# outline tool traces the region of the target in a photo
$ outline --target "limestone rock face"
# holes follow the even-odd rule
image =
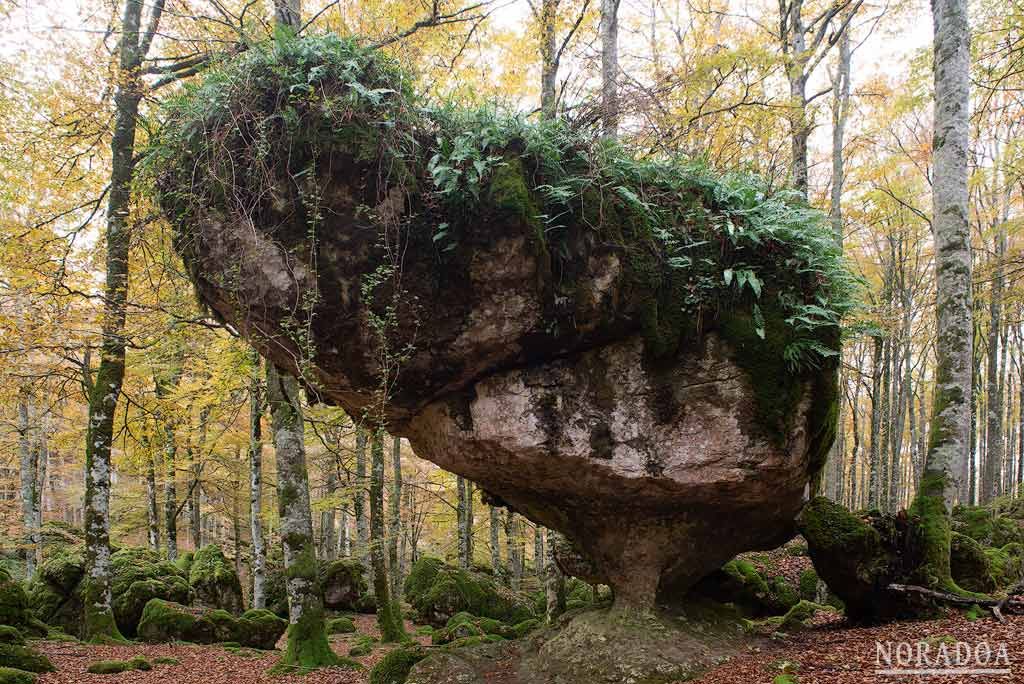
[[[157,184],[163,209],[175,225],[176,241],[202,300],[276,364],[301,376],[313,398],[341,405],[352,415],[409,438],[417,454],[469,479],[530,519],[566,534],[591,562],[594,577],[613,585],[617,600],[644,605],[680,592],[742,550],[772,547],[785,539],[833,438],[836,365],[827,348],[836,346],[829,277],[813,253],[833,248],[831,234],[800,224],[801,209],[768,201],[760,190],[737,191],[705,174],[664,167],[641,169],[623,156],[604,163],[601,150],[581,136],[538,132],[517,124],[491,124],[467,148],[476,165],[450,151],[465,128],[417,112],[378,57],[327,42],[322,61],[308,43],[244,55],[233,78],[213,80],[205,102],[174,114]],[[447,187],[441,163],[458,167],[457,178],[476,177],[471,185]],[[350,78],[377,97],[353,100]],[[277,83],[282,74],[307,73],[301,84]],[[772,211],[790,217],[774,228]],[[290,62],[288,69],[267,68],[275,60]],[[800,349],[817,350],[808,364]],[[268,94],[292,92],[286,102]]]

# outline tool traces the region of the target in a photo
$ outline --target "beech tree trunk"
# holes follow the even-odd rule
[[[401,534],[402,470],[401,463],[401,437],[392,437],[392,485],[390,495],[390,526],[388,535],[389,547],[389,556],[391,572],[391,591],[393,596],[399,597],[404,574],[403,561],[403,556],[400,552],[399,541]]]
[[[498,508],[493,506],[489,506],[490,522],[489,528],[490,536],[490,551],[492,571],[496,579],[501,576],[501,555],[499,538],[500,518],[500,514]]]
[[[971,250],[969,226],[967,172],[969,116],[969,20],[966,0],[933,0],[935,105],[933,151],[933,227],[936,251],[936,376],[929,444],[920,488],[912,511],[926,522],[920,526],[927,566],[921,574],[923,580],[939,587],[956,588],[950,576],[950,516],[957,494],[964,461],[970,449],[970,399],[972,390],[973,334],[971,279]]]
[[[159,509],[157,497],[156,470],[156,457],[151,445],[147,442],[146,467],[147,519],[148,527],[148,544],[153,551],[160,553],[160,530]]]
[[[987,334],[987,417],[986,456],[981,495],[981,503],[988,503],[1002,494],[1003,444],[1003,395],[1000,370],[1000,334],[1001,330],[1003,282],[1002,254],[1005,244],[998,225],[993,240],[995,266],[992,276],[989,307],[989,322]]]
[[[370,569],[368,552],[369,538],[369,528],[365,510],[365,489],[367,480],[366,463],[367,434],[364,428],[358,428],[356,438],[356,480],[354,492],[353,507],[356,526],[358,552],[361,560],[366,568]]]
[[[24,395],[19,399],[18,408],[19,456],[20,472],[20,482],[23,525],[25,530],[24,539],[24,553],[26,578],[31,578],[36,572],[37,549],[39,545],[39,488],[38,484],[39,454],[34,442],[31,421],[31,409],[28,398]]]
[[[601,0],[601,13],[599,30],[601,41],[601,100],[602,132],[605,138],[617,139],[620,112],[617,86],[618,68],[618,20],[617,16],[620,0]]]
[[[109,521],[111,453],[115,415],[124,377],[126,344],[125,329],[129,272],[131,187],[135,153],[136,126],[142,93],[139,71],[159,24],[163,3],[154,4],[145,35],[141,33],[143,0],[125,0],[121,22],[111,143],[111,176],[108,192],[106,236],[106,274],[104,287],[100,362],[95,374],[88,381],[88,417],[85,451],[85,562],[83,639],[123,639],[116,625],[111,608]]]
[[[319,577],[309,498],[309,486],[304,443],[304,426],[298,384],[295,378],[281,373],[274,364],[267,362],[267,399],[271,411],[277,470],[278,509],[285,567],[290,622],[285,653],[281,660],[282,668],[310,669],[335,664],[337,660],[327,640],[322,593]]]
[[[249,390],[250,409],[249,426],[249,471],[250,531],[252,542],[251,572],[252,576],[252,607],[261,609],[266,607],[265,573],[266,569],[266,550],[262,520],[262,456],[263,446],[261,422],[264,410],[261,389],[259,379],[260,359],[257,353],[253,352],[254,368]]]
[[[377,429],[373,434],[371,450],[370,511],[370,552],[374,593],[377,601],[377,616],[383,642],[399,642],[406,639],[400,607],[392,599],[389,587],[385,556],[385,529],[383,496],[384,474],[384,455],[383,430]]]
[[[457,491],[457,503],[456,507],[457,517],[456,525],[457,543],[457,548],[459,567],[464,569],[468,569],[470,565],[469,555],[467,545],[467,538],[465,533],[466,523],[466,484],[463,477],[457,475],[456,479]]]

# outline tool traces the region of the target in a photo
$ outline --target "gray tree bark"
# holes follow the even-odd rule
[[[358,427],[356,437],[356,481],[353,496],[353,505],[357,536],[357,550],[364,565],[368,569],[370,568],[368,551],[369,539],[369,528],[365,510],[365,490],[367,479],[367,465],[366,458],[367,436],[365,429]]]
[[[391,592],[393,596],[399,596],[404,576],[403,559],[404,554],[400,553],[399,542],[401,531],[402,474],[401,459],[401,437],[392,437],[392,484],[390,496],[389,556],[391,572]]]
[[[88,640],[107,638],[121,639],[111,608],[109,524],[110,475],[114,420],[125,371],[126,339],[124,333],[126,317],[131,225],[129,221],[137,119],[143,93],[139,72],[157,31],[163,8],[163,1],[153,5],[146,31],[141,31],[143,0],[125,0],[122,14],[111,143],[111,176],[108,192],[106,236],[106,275],[104,288],[100,363],[94,376],[88,379],[88,416],[85,455],[85,532],[86,536],[83,637]]]
[[[1003,446],[1003,390],[1000,374],[1000,335],[1002,323],[1003,273],[1002,261],[1005,250],[1005,236],[997,224],[993,241],[993,246],[995,265],[990,287],[989,320],[987,335],[987,366],[986,370],[987,392],[987,419],[986,454],[981,497],[981,503],[987,503],[1000,496],[1002,488]]]
[[[605,138],[617,139],[620,113],[617,82],[618,76],[618,12],[620,0],[601,0],[599,33],[601,40],[601,100],[602,132]]]
[[[249,444],[248,449],[249,467],[250,532],[252,543],[251,573],[252,577],[252,606],[259,609],[266,608],[266,549],[262,519],[262,460],[263,444],[261,423],[264,411],[262,392],[259,379],[260,371],[260,357],[254,351],[252,355],[254,363],[253,376],[250,381],[249,394],[250,413],[249,418]]]
[[[500,518],[500,514],[498,508],[489,505],[490,523],[489,527],[490,537],[490,551],[492,572],[496,578],[501,576],[501,555],[499,538]]]
[[[374,594],[377,602],[377,616],[383,642],[399,642],[405,638],[401,610],[392,599],[390,591],[385,558],[385,529],[383,491],[384,485],[384,454],[383,431],[378,429],[373,433],[371,452],[371,473],[369,503],[370,507],[370,551]]]
[[[970,46],[967,0],[933,0],[935,105],[933,151],[933,227],[936,251],[936,307],[937,327],[935,391],[929,442],[920,489],[913,508],[924,521],[922,539],[929,567],[924,575],[934,584],[955,586],[950,575],[950,515],[957,496],[964,462],[970,448],[970,398],[972,389],[973,325],[971,282],[971,252],[968,205],[967,168],[969,117],[969,80]]]
[[[24,538],[24,555],[27,578],[31,578],[36,572],[37,549],[39,545],[39,491],[38,483],[39,455],[34,442],[30,401],[24,392],[18,401],[18,423],[19,445],[20,481],[23,526],[25,531]]]
[[[294,377],[284,375],[271,363],[267,363],[267,398],[271,413],[277,470],[278,508],[286,578],[290,625],[286,652],[281,661],[283,665],[307,669],[334,664],[336,660],[327,640],[310,505],[308,476],[304,443],[304,425],[298,383]]]
[[[464,569],[468,569],[470,565],[469,555],[467,545],[467,538],[465,533],[466,527],[466,484],[463,477],[457,475],[456,479],[457,491],[457,502],[456,509],[457,517],[456,524],[457,546],[457,552],[459,567]]]

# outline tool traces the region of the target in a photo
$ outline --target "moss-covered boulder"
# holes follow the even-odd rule
[[[187,604],[190,599],[190,589],[188,579],[174,564],[164,560],[152,550],[138,547],[128,547],[117,551],[111,556],[112,579],[112,606],[119,629],[124,636],[133,637],[146,604],[152,599],[157,598],[177,603]]]
[[[0,667],[0,684],[35,684],[37,680],[37,675],[31,672],[27,672],[19,669],[4,667]]]
[[[426,650],[417,646],[399,647],[392,650],[387,654],[370,670],[369,684],[405,684],[412,667],[427,656]]]
[[[355,611],[359,610],[361,596],[367,592],[368,587],[364,574],[365,570],[359,559],[345,558],[326,563],[321,566],[320,573],[321,586],[323,590],[325,607],[332,610]]]
[[[181,603],[189,603],[190,590],[187,578],[175,565],[166,561],[149,549],[138,547],[125,547],[115,551],[111,557],[112,608],[119,630],[126,636],[134,636],[145,605],[154,597]],[[84,550],[80,545],[56,544],[50,548],[50,553],[28,586],[28,599],[36,616],[44,622],[73,635],[80,635],[82,631],[82,584],[85,566]]]
[[[10,668],[24,671],[42,673],[56,670],[49,658],[29,646],[16,644],[6,644],[0,643],[0,667]]]
[[[22,629],[28,626],[31,618],[28,599],[21,583],[16,580],[5,570],[0,570],[0,624]]]
[[[266,610],[251,610],[237,617],[221,609],[208,610],[198,607],[190,607],[154,598],[146,605],[138,629],[138,638],[151,643],[162,643],[174,641],[185,641],[206,644],[235,642],[244,647],[272,650],[287,628],[287,622]]]
[[[468,637],[481,636],[495,636],[505,639],[513,639],[519,636],[516,627],[491,618],[477,617],[465,612],[461,612],[449,619],[444,628],[432,631],[431,642],[435,645],[445,645]],[[522,621],[520,625],[528,621]]]
[[[273,650],[288,626],[287,621],[264,609],[249,609],[238,618],[236,636],[239,642],[244,645],[265,650]]]
[[[728,562],[719,570],[702,579],[694,588],[692,593],[724,603],[733,603],[748,616],[757,617],[782,614],[800,601],[797,589],[789,585],[783,577],[773,576],[766,579],[748,559],[738,558]]]
[[[423,557],[412,568],[405,584],[405,598],[413,607],[421,620],[436,627],[443,627],[455,615],[462,612],[485,618],[491,618],[514,624],[535,616],[534,609],[528,596],[514,592],[497,584],[492,577],[450,566],[435,558]]]
[[[189,580],[194,596],[195,603],[211,608],[222,609],[234,614],[242,613],[243,603],[241,584],[233,562],[228,559],[218,545],[207,545],[195,552],[189,570]]]
[[[25,638],[21,631],[14,627],[9,625],[0,625],[0,644],[25,645]]]
[[[963,534],[952,532],[951,537],[951,574],[957,585],[966,590],[978,592],[990,592],[996,589],[997,583],[993,573],[992,564],[985,552],[985,548],[973,538]]]
[[[165,125],[147,157],[161,209],[174,226],[176,246],[203,302],[247,336],[273,362],[316,385],[320,395],[358,416],[378,401],[382,379],[390,383],[381,421],[413,443],[416,453],[477,483],[532,521],[566,533],[595,564],[600,582],[613,586],[616,601],[651,609],[659,589],[677,595],[740,552],[777,545],[789,537],[808,482],[819,472],[835,433],[839,319],[852,302],[850,277],[826,220],[796,197],[749,175],[720,176],[698,164],[638,157],[556,120],[535,125],[515,114],[425,107],[409,85],[417,82],[381,53],[333,36],[315,36],[251,46],[168,106]],[[374,345],[348,343],[381,334],[374,324],[389,319],[386,346],[404,352],[400,375],[384,379]],[[400,282],[389,255],[395,226],[401,227],[403,261]]]
[[[1011,543],[1024,544],[1024,529],[1020,521],[1008,515],[997,505],[990,506],[958,506],[953,510],[952,530],[973,539],[984,547],[995,547],[1000,548]]]
[[[338,616],[328,620],[326,625],[328,634],[344,634],[355,633],[357,629],[352,619],[345,616]]]

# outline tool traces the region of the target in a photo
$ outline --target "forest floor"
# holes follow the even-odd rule
[[[778,635],[764,647],[736,657],[695,681],[701,684],[861,684],[865,683],[892,684],[951,684],[995,682],[1024,682],[1024,616],[1010,615],[1001,624],[988,614],[973,620],[960,613],[951,614],[936,620],[898,622],[874,627],[852,627],[839,615],[821,615],[813,627],[788,635]],[[941,674],[907,674],[908,669],[941,669]],[[1008,674],[985,673],[967,674],[966,670],[1011,670]],[[878,654],[879,644],[891,653],[891,666]],[[876,671],[902,668],[905,672],[884,674]],[[1005,646],[1006,659],[998,658],[1000,645]],[[957,663],[957,643],[965,644],[958,648],[964,660]],[[949,656],[948,663],[940,657],[943,651]],[[920,664],[917,657],[918,649],[923,653]],[[902,663],[898,657],[899,652],[906,656]]]
[[[243,649],[232,652],[216,645],[170,644],[135,644],[124,646],[104,646],[70,642],[39,641],[36,647],[50,657],[58,671],[38,676],[38,684],[75,684],[81,682],[116,682],[120,684],[149,684],[164,683],[187,684],[360,684],[368,682],[368,671],[394,646],[378,643],[369,655],[354,658],[367,669],[363,670],[328,668],[305,675],[287,676],[272,676],[266,673],[280,659],[280,652]],[[163,656],[173,657],[181,662],[175,665],[154,665],[150,671],[130,671],[113,675],[89,674],[86,669],[94,662],[109,659],[126,660],[141,655],[150,660]],[[335,635],[330,637],[332,646],[339,655],[345,656],[359,634],[380,637],[375,615],[356,615],[354,619],[358,632],[354,634]],[[406,627],[409,634],[414,634],[415,626],[407,620]],[[429,644],[429,637],[413,637],[422,643]]]
[[[1009,615],[1002,624],[987,615],[973,620],[957,612],[937,620],[900,622],[874,627],[852,627],[837,615],[819,615],[813,627],[788,635],[777,635],[766,644],[734,658],[696,680],[697,684],[935,684],[953,684],[997,682],[1024,682],[1024,616]],[[178,683],[183,684],[366,684],[370,668],[390,650],[390,645],[378,645],[370,655],[355,658],[366,670],[329,668],[304,676],[272,677],[266,673],[278,660],[280,653],[243,650],[235,654],[221,647],[178,644],[143,644],[124,646],[98,646],[75,643],[40,641],[37,647],[51,658],[59,671],[39,676],[38,684],[67,684],[110,681],[126,684]],[[168,655],[181,661],[176,665],[155,665],[152,671],[131,671],[115,675],[94,675],[86,672],[89,665],[102,659],[127,659],[140,655],[151,659]],[[916,651],[929,649],[923,666],[946,670],[941,675],[881,674],[875,670],[890,668],[878,655],[878,644],[892,649],[892,666],[900,665],[897,658],[898,649],[912,658],[902,666],[917,669]],[[1009,669],[1009,674],[968,674],[951,672],[938,655],[944,646],[952,667],[956,667],[957,641],[970,646],[972,658],[960,668]],[[374,615],[359,615],[354,619],[359,633],[379,637]],[[357,634],[331,636],[332,645],[339,655],[346,655]],[[487,676],[490,684],[506,681],[501,666]],[[977,650],[983,642],[992,650],[986,664]],[[1006,660],[996,660],[999,646],[1005,646]],[[416,627],[407,621],[407,631],[412,635]],[[415,637],[423,643],[429,643],[429,637]]]

